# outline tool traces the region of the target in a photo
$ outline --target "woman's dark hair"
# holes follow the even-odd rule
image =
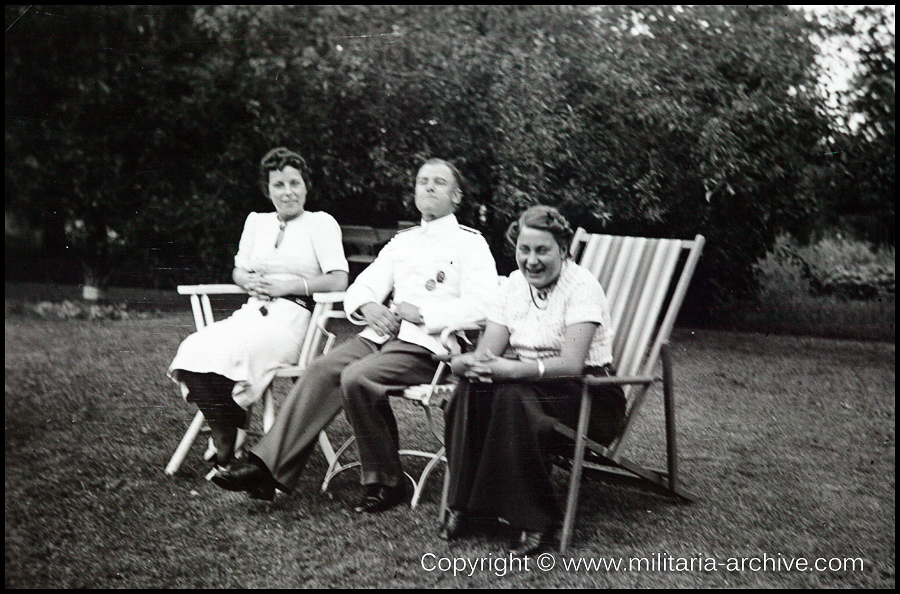
[[[274,171],[280,171],[288,166],[292,166],[300,172],[307,189],[311,189],[310,170],[305,160],[297,153],[283,147],[279,147],[271,150],[260,160],[260,176],[259,180],[263,193],[268,197],[269,172]]]
[[[511,224],[507,230],[506,237],[511,244],[515,246],[522,227],[527,227],[551,233],[558,244],[564,257],[568,257],[568,251],[574,234],[568,222],[556,208],[544,205],[534,205],[525,210],[516,221]]]

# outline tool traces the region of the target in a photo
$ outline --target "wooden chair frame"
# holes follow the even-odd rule
[[[553,429],[574,441],[575,447],[572,459],[559,552],[565,553],[571,543],[582,475],[585,467],[611,480],[648,486],[661,493],[686,500],[692,499],[678,484],[673,373],[668,345],[668,340],[706,240],[699,234],[692,240],[657,239],[591,234],[580,228],[575,233],[570,250],[573,259],[596,275],[608,296],[615,335],[613,350],[617,376],[605,378],[584,376],[579,418],[574,430],[558,421]],[[631,435],[638,414],[649,389],[659,383],[663,386],[667,464],[666,471],[649,469],[624,457],[624,447]],[[592,402],[588,388],[596,385],[620,385],[625,392],[628,404],[624,427],[612,443],[604,447],[586,437]],[[445,474],[440,510],[441,521],[445,518],[450,476]],[[587,451],[593,455],[593,461],[585,461]],[[661,359],[662,375],[656,373]]]
[[[607,295],[616,333],[613,350],[617,376],[608,378],[585,377],[578,423],[574,430],[558,422],[555,429],[575,441],[559,552],[565,553],[571,542],[583,469],[589,468],[609,479],[648,486],[661,493],[689,501],[693,498],[679,486],[678,479],[673,372],[668,341],[706,240],[699,234],[692,240],[656,239],[590,234],[579,228],[572,243],[572,256],[597,276]],[[635,425],[635,421],[650,388],[661,383],[663,389],[667,467],[664,471],[647,468],[625,457],[623,452]],[[606,447],[586,437],[591,405],[589,386],[616,385],[623,387],[629,403],[624,427],[617,438]],[[600,461],[599,465],[585,462],[585,452],[590,452]],[[661,361],[661,374],[656,369]]]

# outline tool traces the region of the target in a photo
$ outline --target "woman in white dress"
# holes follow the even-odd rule
[[[216,463],[225,469],[233,459],[238,429],[246,424],[246,407],[258,400],[280,366],[297,362],[311,312],[313,292],[343,291],[348,285],[348,264],[344,255],[340,227],[332,216],[324,212],[305,211],[309,174],[305,159],[286,148],[276,148],[265,155],[260,164],[260,183],[265,194],[273,202],[276,213],[249,213],[235,258],[233,281],[248,291],[249,300],[229,318],[214,323],[189,336],[182,342],[167,374],[179,384],[186,399],[197,404],[207,420],[216,449]]]

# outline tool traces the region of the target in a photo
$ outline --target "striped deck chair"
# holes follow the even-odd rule
[[[324,330],[327,320],[344,314],[334,310],[334,305],[343,300],[343,292],[313,294],[313,298],[316,304],[310,318],[300,355],[297,364],[279,369],[274,378],[299,378],[305,370],[308,363],[315,357],[328,351],[333,343],[334,335]],[[177,293],[190,296],[195,324],[198,330],[215,321],[210,299],[210,295],[225,295],[246,294],[241,287],[231,284],[208,284],[206,285],[183,285],[177,287]],[[194,442],[203,429],[205,421],[202,413],[198,411],[188,429],[181,440],[165,469],[165,474],[172,476],[178,471]],[[275,379],[265,390],[262,400],[263,406],[263,431],[267,432],[275,422],[275,406],[272,392]],[[319,436],[318,443],[330,465],[335,461],[335,452],[326,435],[323,431]],[[243,444],[237,443],[237,450]],[[207,457],[211,453],[207,450]]]
[[[560,552],[565,553],[571,541],[586,453],[600,465],[588,464],[606,477],[626,482],[643,484],[669,495],[688,500],[692,499],[678,486],[672,370],[668,349],[668,341],[706,239],[699,234],[692,240],[657,239],[591,234],[579,228],[574,237],[571,251],[575,260],[595,274],[604,288],[609,301],[615,335],[613,354],[618,376],[611,378],[586,377],[578,424],[574,430],[558,422],[555,429],[575,441],[560,547]],[[663,386],[667,466],[665,471],[648,469],[626,458],[624,452],[642,404],[650,388],[659,382]],[[591,404],[588,385],[622,385],[628,401],[625,425],[618,437],[607,447],[586,438]],[[661,362],[661,376],[656,369]]]

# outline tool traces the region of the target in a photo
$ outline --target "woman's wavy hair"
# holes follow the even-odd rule
[[[564,258],[568,257],[569,247],[574,236],[574,232],[568,222],[555,207],[543,205],[536,205],[530,207],[523,212],[518,219],[511,224],[506,232],[506,238],[514,247],[523,226],[544,231],[551,233],[559,246]]]
[[[280,171],[287,166],[292,166],[300,172],[308,191],[311,187],[310,170],[304,158],[295,152],[283,147],[278,147],[269,151],[260,161],[260,175],[259,182],[263,192],[268,198],[269,194],[268,192],[269,174],[272,171]]]

